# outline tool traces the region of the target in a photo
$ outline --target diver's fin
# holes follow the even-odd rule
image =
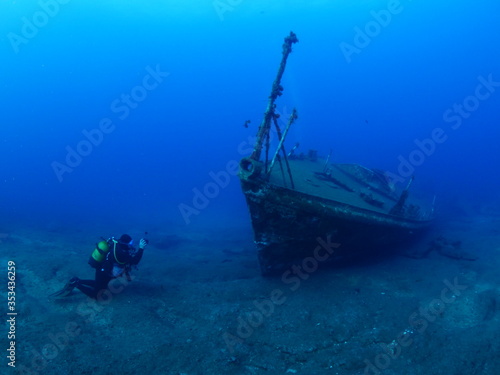
[[[72,278],[62,289],[50,295],[49,294],[49,298],[63,298],[68,296],[71,294],[73,290],[76,286],[79,280],[78,278]]]
[[[50,295],[49,294],[49,298],[63,298],[69,296],[72,292],[74,288],[75,287],[67,287],[65,286],[64,288]]]
[[[72,292],[74,288],[74,286],[73,286],[68,283],[69,284],[66,284],[64,288],[50,295],[49,294],[49,298],[63,298],[69,296]]]

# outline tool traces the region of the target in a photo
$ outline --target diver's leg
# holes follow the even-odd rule
[[[81,292],[94,299],[97,299],[97,295],[101,288],[101,280],[106,273],[106,272],[101,269],[96,269],[95,280],[80,280],[77,287]]]
[[[95,280],[80,280],[77,286],[77,287],[81,292],[85,294],[91,298],[96,299],[97,294],[98,290],[96,286],[97,282],[96,281],[98,277],[99,272],[101,272],[100,269],[96,269]]]
[[[81,281],[77,286],[78,289],[85,294],[93,299],[97,299],[101,290],[105,290],[107,287],[107,285],[111,279],[107,272],[100,269],[99,268],[96,272],[95,280],[87,280]]]
[[[79,284],[87,286],[94,288],[96,283],[96,281],[94,280],[80,280]]]
[[[106,290],[110,281],[113,277],[111,277],[108,273],[108,272],[103,271],[100,271],[96,272],[96,283],[95,281],[96,296],[98,296],[100,292]]]
[[[95,288],[87,285],[78,284],[76,287],[76,288],[91,298],[95,299],[97,294]]]

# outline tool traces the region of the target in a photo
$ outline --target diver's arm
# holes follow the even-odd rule
[[[119,264],[120,263],[125,264],[136,265],[139,263],[142,258],[143,253],[144,249],[147,245],[147,243],[143,240],[141,240],[139,249],[133,254],[132,254],[127,250],[122,249],[118,249],[115,257]]]
[[[136,253],[132,255],[128,250],[118,249],[116,250],[115,257],[116,261],[121,264],[129,264],[133,265],[137,264],[142,257],[143,249],[140,248]]]
[[[132,265],[136,265],[141,261],[145,247],[148,245],[148,241],[144,239],[141,239],[138,251],[132,256],[131,257],[129,253],[129,257],[132,259],[128,263]]]
[[[142,258],[144,250],[143,248],[139,248],[137,252],[132,256],[129,255],[130,259],[130,262],[126,262],[132,265],[137,265],[140,261]]]

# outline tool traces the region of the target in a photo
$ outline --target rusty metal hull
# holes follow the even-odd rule
[[[308,257],[315,257],[317,261],[330,261],[347,255],[362,254],[416,238],[416,236],[429,226],[431,220],[418,220],[395,216],[312,195],[270,183],[262,179],[251,179],[240,176],[242,188],[250,213],[261,270],[264,275],[281,272],[294,264],[298,264]]]
[[[288,154],[284,144],[290,127],[299,117],[294,107],[283,132],[278,120],[275,101],[282,93],[281,81],[292,46],[299,38],[291,31],[282,45],[282,57],[276,77],[273,83],[267,107],[258,130],[253,153],[241,160],[239,176],[250,212],[262,273],[267,274],[283,269],[297,260],[316,262],[332,259],[339,255],[390,245],[410,238],[429,225],[434,210],[424,210],[422,205],[413,199],[408,199],[413,177],[408,181],[405,189],[398,193],[396,188],[383,172],[366,168],[356,164],[329,164],[331,154],[320,163],[317,150],[309,150],[307,154],[297,154],[298,142]],[[270,154],[271,132],[273,125],[279,141],[274,152]],[[334,248],[331,244],[334,240],[339,246]],[[324,250],[320,256],[321,245]]]

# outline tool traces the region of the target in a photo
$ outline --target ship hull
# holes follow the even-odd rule
[[[285,142],[289,130],[298,117],[297,110],[293,109],[283,130],[278,120],[280,114],[276,112],[276,100],[282,93],[281,81],[292,46],[299,38],[291,31],[282,45],[282,58],[273,84],[264,116],[258,130],[252,155],[241,159],[239,175],[242,187],[250,212],[262,273],[267,274],[281,271],[294,266],[294,262],[301,262],[304,268],[308,265],[309,269],[319,266],[319,262],[325,262],[346,254],[368,251],[401,242],[415,236],[429,225],[434,209],[427,210],[414,199],[408,199],[410,187],[413,181],[413,175],[409,180],[405,189],[398,194],[395,184],[381,170],[372,170],[356,164],[329,163],[332,153],[321,163],[317,150],[308,150],[307,155],[298,150],[298,143],[287,153],[285,149]],[[278,143],[274,152],[270,153],[272,130],[278,137]],[[251,121],[247,120],[245,126]]]
[[[273,274],[285,271],[296,265],[309,262],[309,267],[313,267],[315,263],[325,263],[348,256],[360,256],[382,250],[408,240],[413,240],[429,226],[431,220],[414,220],[367,210],[330,199],[320,198],[288,188],[271,184],[261,179],[250,179],[242,178],[241,183],[250,213],[261,271],[265,275]]]

